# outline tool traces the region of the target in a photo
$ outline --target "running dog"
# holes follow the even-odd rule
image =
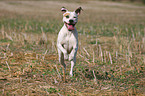
[[[64,60],[68,60],[72,63],[71,64],[70,76],[73,76],[73,68],[76,62],[76,56],[78,48],[78,33],[75,26],[78,20],[78,16],[79,16],[82,9],[81,7],[80,7],[74,11],[72,12],[69,11],[64,7],[63,6],[61,10],[63,14],[63,21],[64,25],[63,26],[59,32],[57,40],[57,46],[59,57],[59,61],[63,66],[65,71],[66,71],[66,66],[64,62]],[[63,73],[65,74],[65,72]]]

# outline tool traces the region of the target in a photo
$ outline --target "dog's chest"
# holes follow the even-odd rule
[[[64,35],[63,43],[69,46],[74,45],[76,42],[77,41],[74,34],[72,33],[68,33]]]

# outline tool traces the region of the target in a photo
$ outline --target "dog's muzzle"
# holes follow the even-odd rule
[[[75,24],[73,20],[69,20],[69,23],[64,22],[69,31],[75,30],[74,29],[74,27],[76,23]]]

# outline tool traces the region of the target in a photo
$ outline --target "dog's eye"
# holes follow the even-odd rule
[[[76,18],[78,17],[73,17]]]
[[[69,15],[67,15],[66,18],[69,18]]]

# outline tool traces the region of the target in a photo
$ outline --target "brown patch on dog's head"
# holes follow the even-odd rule
[[[67,17],[65,16],[70,15],[70,13],[66,13],[62,16]]]

